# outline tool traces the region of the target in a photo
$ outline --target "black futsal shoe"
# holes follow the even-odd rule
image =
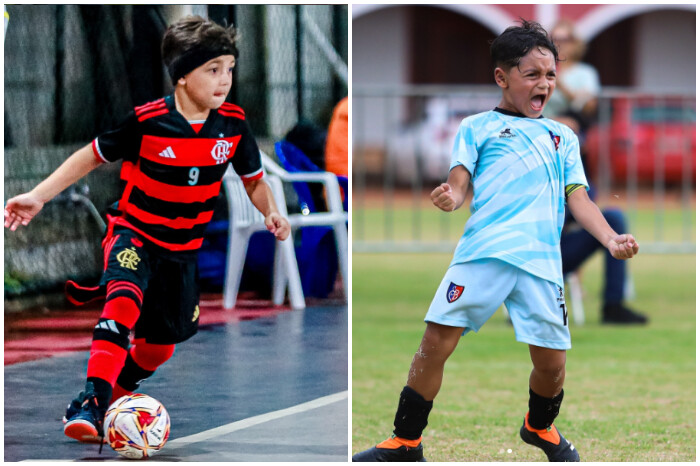
[[[77,399],[74,399],[68,406],[64,420],[64,435],[85,443],[99,443],[103,442],[103,421],[106,410],[98,406],[97,399],[92,382],[87,382],[85,391],[80,393]]]
[[[422,438],[412,441],[403,439],[400,441],[393,436],[392,437],[374,447],[356,454],[352,458],[352,462],[427,462],[423,455]]]

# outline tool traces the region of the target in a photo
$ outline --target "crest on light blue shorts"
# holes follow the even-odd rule
[[[446,295],[448,303],[452,303],[456,301],[462,294],[464,290],[465,286],[456,285],[455,283],[451,282]]]

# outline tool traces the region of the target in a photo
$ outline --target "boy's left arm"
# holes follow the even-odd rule
[[[245,183],[245,189],[252,203],[265,217],[265,224],[268,230],[275,235],[276,238],[281,241],[285,240],[289,235],[291,228],[287,219],[280,214],[269,186],[262,178]]]
[[[567,204],[573,216],[578,223],[608,249],[611,255],[617,259],[627,259],[632,257],[638,253],[639,246],[634,237],[630,234],[619,234],[613,230],[603,216],[596,204],[588,198],[588,192],[584,189],[577,189],[567,198]]]

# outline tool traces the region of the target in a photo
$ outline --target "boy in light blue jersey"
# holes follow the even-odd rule
[[[491,45],[495,81],[502,90],[502,100],[494,110],[469,117],[462,122],[456,137],[448,180],[430,193],[433,203],[440,209],[450,212],[460,207],[466,199],[469,182],[473,187],[472,212],[448,270],[436,293],[425,319],[427,326],[421,344],[412,361],[407,383],[402,392],[394,423],[394,435],[378,445],[353,456],[353,461],[423,461],[422,432],[442,381],[444,364],[463,334],[479,330],[503,302],[509,311],[517,340],[528,344],[533,366],[529,381],[529,408],[519,432],[523,441],[542,449],[550,461],[579,461],[578,451],[553,425],[563,398],[566,352],[571,346],[563,287],[560,241],[565,202],[578,222],[619,259],[632,258],[640,249],[633,236],[614,232],[587,194],[587,183],[581,162],[577,137],[566,126],[540,116],[556,85],[557,48],[538,23],[523,21],[521,25],[506,29]]]

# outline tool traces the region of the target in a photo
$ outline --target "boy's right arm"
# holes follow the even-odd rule
[[[453,211],[459,208],[465,201],[470,180],[470,172],[462,165],[456,165],[449,173],[447,182],[443,183],[432,191],[431,195],[431,199],[434,205],[444,211],[449,212]]]
[[[68,187],[76,182],[102,163],[95,156],[92,148],[89,144],[74,153],[48,177],[28,193],[21,194],[8,200],[5,206],[4,215],[5,219],[4,226],[14,231],[21,225],[26,226],[37,213],[43,208],[44,204]]]

